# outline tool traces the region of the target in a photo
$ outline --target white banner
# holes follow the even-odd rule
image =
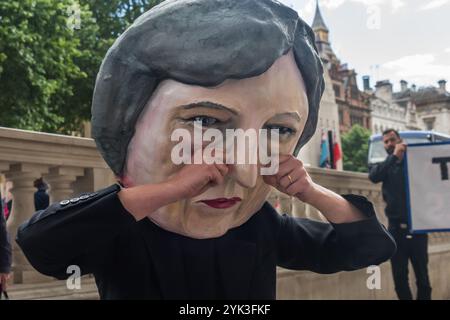
[[[406,155],[405,171],[406,176],[409,223],[410,228],[413,233],[437,232],[450,231],[450,179],[449,175],[450,169],[450,143],[444,143],[422,144],[416,144],[408,145]]]

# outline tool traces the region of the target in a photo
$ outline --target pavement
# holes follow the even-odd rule
[[[9,285],[7,292],[10,300],[98,300],[99,297],[94,278],[90,277],[82,277],[81,282],[80,289],[75,289],[71,290],[67,288],[66,281],[54,280],[46,282],[30,284],[15,284]]]

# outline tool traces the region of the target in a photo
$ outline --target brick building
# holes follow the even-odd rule
[[[327,67],[338,108],[340,133],[346,133],[353,125],[358,124],[370,130],[371,125],[370,95],[364,92],[359,90],[357,83],[357,74],[354,69],[349,69],[347,64],[343,64],[333,52],[329,38],[329,30],[324,21],[317,1],[315,16],[313,21],[312,28],[316,37],[316,44],[323,62]]]

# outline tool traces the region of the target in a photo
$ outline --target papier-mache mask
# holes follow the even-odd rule
[[[324,86],[321,63],[315,47],[313,31],[298,16],[295,11],[277,1],[267,0],[170,0],[162,3],[142,15],[120,36],[109,50],[98,73],[92,105],[92,133],[100,152],[109,166],[126,187],[165,181],[184,165],[174,163],[171,154],[178,141],[170,140],[174,131],[180,128],[192,133],[197,124],[223,132],[232,129],[277,129],[279,133],[279,152],[296,154],[311,137],[316,129],[319,105]],[[257,164],[235,164],[223,183],[194,198],[181,200],[160,209],[149,216],[152,221],[167,230],[194,238],[210,238],[222,236],[230,229],[240,226],[261,208],[270,190],[260,175]],[[234,206],[227,208],[212,208],[203,201],[221,198],[239,199]]]

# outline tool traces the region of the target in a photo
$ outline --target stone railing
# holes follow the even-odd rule
[[[104,161],[100,156],[92,139],[42,133],[12,129],[0,127],[0,174],[4,174],[7,180],[12,181],[13,209],[8,223],[11,239],[15,237],[19,225],[30,217],[34,212],[34,193],[36,189],[32,186],[35,179],[42,177],[50,184],[50,202],[54,202],[69,198],[74,194],[78,194],[82,192],[96,190],[108,185],[114,183],[114,177]],[[43,279],[34,272],[16,243],[13,240],[13,282],[18,283]]]
[[[5,175],[6,179],[13,182],[13,211],[8,222],[8,228],[12,237],[16,234],[18,226],[34,213],[34,192],[33,181],[42,176],[50,185],[51,202],[69,198],[82,192],[89,192],[103,188],[115,182],[114,176],[100,156],[92,139],[41,133],[5,128],[0,127],[0,173]],[[390,271],[389,262],[381,266],[382,290],[369,290],[366,286],[367,274],[365,269],[354,272],[344,272],[332,275],[319,275],[309,272],[278,269],[278,299],[289,299],[328,298],[332,299],[347,298],[352,299],[395,298]],[[380,185],[371,184],[366,174],[312,168],[308,168],[309,173],[315,182],[341,194],[351,193],[363,195],[373,202],[380,220],[386,224],[384,213],[384,205],[381,195]],[[450,298],[450,275],[447,267],[450,263],[450,235],[446,233],[430,234],[430,275],[434,291],[433,296],[437,298]],[[274,191],[268,200],[282,212],[295,216],[325,221],[321,214],[313,208],[305,205],[299,201]],[[28,263],[18,246],[13,242],[13,268],[14,274],[13,281],[17,283],[36,282],[47,278],[38,275]]]

